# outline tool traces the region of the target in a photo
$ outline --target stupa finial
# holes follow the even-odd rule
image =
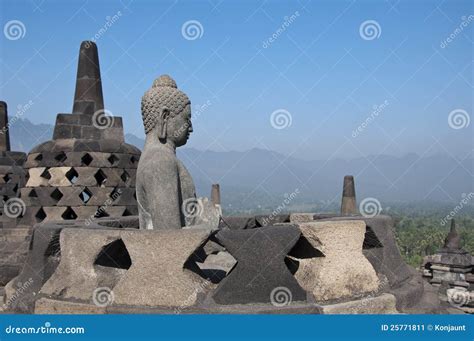
[[[91,41],[83,41],[80,47],[74,100],[73,109],[73,113],[93,114],[95,112],[99,110],[103,110],[104,106],[100,70],[97,45]]]

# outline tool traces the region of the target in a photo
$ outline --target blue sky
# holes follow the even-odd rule
[[[0,36],[0,97],[9,104],[11,116],[17,106],[32,101],[33,105],[22,115],[35,123],[54,123],[56,114],[71,112],[78,50],[81,41],[93,38],[107,22],[107,17],[119,17],[97,40],[100,57],[106,108],[124,119],[126,132],[144,137],[140,113],[140,98],[156,77],[164,73],[170,74],[191,99],[194,111],[194,132],[187,145],[200,149],[223,150],[245,150],[256,147],[270,149],[305,159],[344,158],[381,154],[390,155],[448,153],[461,160],[471,153],[474,145],[473,88],[473,3],[468,1],[197,1],[2,1],[0,7],[0,21],[3,28],[14,19],[24,24],[24,35],[15,40],[8,39],[6,32]],[[471,122],[462,129],[453,129],[448,122],[449,114],[454,111]],[[197,20],[199,35],[195,40],[186,39],[182,32],[183,24]],[[290,125],[276,130],[270,118],[275,111],[292,120]],[[368,20],[374,24],[375,36],[360,30]],[[383,105],[375,115],[373,107]],[[267,43],[274,34],[274,42]],[[462,31],[454,33],[461,25]],[[451,42],[444,42],[451,35]]]

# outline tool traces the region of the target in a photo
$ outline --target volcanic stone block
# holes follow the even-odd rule
[[[210,231],[205,229],[183,230],[167,230],[145,231],[110,229],[75,229],[63,229],[60,236],[61,254],[61,261],[56,271],[41,289],[41,293],[52,298],[73,299],[90,302],[93,297],[94,290],[99,287],[107,286],[113,291],[114,303],[132,306],[189,306],[195,303],[198,290],[203,284],[205,280],[184,267],[192,253],[208,238]],[[122,242],[131,261],[131,266],[123,271],[112,281],[104,266],[97,265],[98,255],[104,247],[118,240]],[[114,257],[109,252],[108,257]]]
[[[299,266],[295,274],[296,279],[301,286],[312,293],[317,301],[325,301],[357,296],[377,291],[379,287],[379,281],[375,270],[363,254],[362,250],[366,227],[364,221],[328,221],[326,222],[313,222],[303,223],[299,225],[303,237],[310,243],[312,247],[321,251],[325,257],[296,258],[299,262]]]
[[[198,289],[207,283],[196,274],[184,268],[185,263],[194,251],[205,242],[210,234],[210,230],[204,229],[189,229],[187,230],[166,230],[123,232],[122,237],[132,258],[132,266],[114,289],[116,304],[154,306],[178,306],[183,307],[193,305],[196,301]]]
[[[398,314],[398,312],[395,305],[396,301],[395,297],[391,294],[384,294],[374,297],[368,297],[351,301],[329,305],[322,306],[323,312],[325,314]]]
[[[8,308],[12,310],[21,311],[31,311],[34,305],[34,302],[43,284],[51,275],[57,265],[57,258],[53,256],[59,251],[59,234],[60,228],[57,227],[53,228],[41,226],[34,229],[32,235],[32,241],[28,255],[22,270],[19,275],[8,283],[5,288],[6,300],[9,304]],[[23,287],[24,289],[19,296],[17,289]],[[31,283],[25,288],[23,283]]]
[[[73,169],[78,173],[78,175],[76,181],[74,185],[79,186],[97,186],[97,180],[95,176],[98,170],[97,168],[87,167],[77,167]]]
[[[3,128],[7,128],[0,132],[0,151],[10,151],[10,143],[9,134],[8,123],[7,106],[6,102],[2,101],[0,101],[0,127]]]
[[[34,313],[37,314],[106,314],[106,307],[100,307],[96,305],[92,304],[88,304],[49,299],[47,298],[42,298],[36,301],[35,306]]]
[[[271,226],[248,230],[222,230],[216,236],[217,240],[237,259],[237,264],[227,277],[221,281],[213,296],[215,302],[222,305],[254,303],[258,302],[267,303],[280,302],[282,291],[286,297],[287,303],[306,300],[306,293],[299,285],[286,266],[284,260],[287,253],[295,245],[301,234],[296,226],[287,226],[281,227]]]
[[[37,168],[33,168],[29,169],[29,178],[27,184],[26,182],[26,187],[31,187],[48,186],[48,180],[50,180],[46,177],[42,176],[46,170],[46,167],[39,167]]]
[[[269,226],[282,223],[286,223],[290,222],[290,215],[288,214],[280,214],[278,215],[265,215],[255,216],[255,219],[258,226]]]
[[[314,214],[312,213],[294,213],[290,214],[290,222],[295,224],[313,221],[314,219]]]
[[[221,221],[220,228],[228,228],[233,230],[244,229],[251,229],[256,227],[256,222],[254,217],[240,216],[226,216],[228,217],[223,217]]]
[[[48,169],[49,173],[51,176],[51,178],[48,183],[51,186],[69,186],[73,183],[68,179],[66,175],[72,168],[70,167],[52,167]]]

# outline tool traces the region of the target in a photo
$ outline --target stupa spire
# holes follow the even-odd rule
[[[97,45],[91,41],[83,41],[80,47],[74,101],[72,113],[94,114],[93,113],[99,110],[103,110],[104,106],[100,70]]]
[[[346,215],[353,215],[358,213],[356,205],[355,187],[354,182],[354,177],[349,175],[344,177],[343,190],[341,206],[341,215],[345,216]]]
[[[8,122],[7,105],[4,101],[0,101],[0,151],[10,151],[10,140],[9,135]]]
[[[445,240],[444,247],[446,249],[454,250],[461,249],[461,244],[460,237],[456,229],[455,221],[453,218],[451,221],[451,225],[450,230]]]

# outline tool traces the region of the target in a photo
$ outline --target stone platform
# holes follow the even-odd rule
[[[420,277],[403,262],[395,245],[390,217],[381,216],[374,218],[341,217],[312,220],[308,216],[292,219],[301,223],[290,222],[290,216],[223,218],[226,226],[217,231],[205,229],[161,230],[137,230],[138,218],[133,216],[95,220],[86,227],[83,221],[52,222],[37,226],[34,231],[31,250],[22,273],[5,287],[5,299],[10,311],[37,313],[284,313],[437,313],[441,311],[439,303],[422,282]],[[216,254],[223,256],[227,263],[223,267],[215,266]],[[281,222],[262,227],[270,218]],[[28,282],[32,282],[18,295],[17,290]]]

